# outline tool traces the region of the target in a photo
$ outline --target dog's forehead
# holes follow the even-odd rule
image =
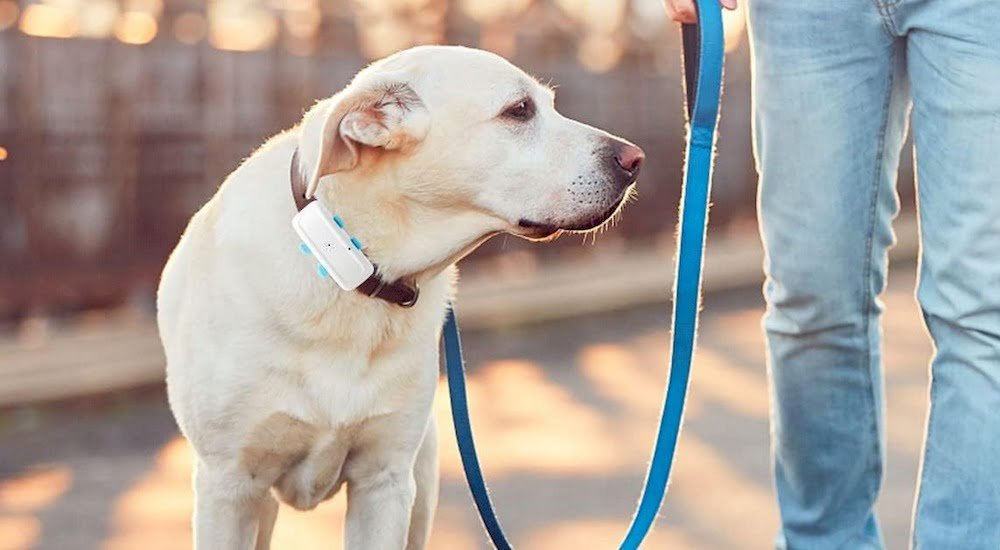
[[[382,69],[410,74],[412,83],[418,94],[433,103],[437,99],[454,101],[456,94],[474,98],[479,102],[490,105],[510,101],[518,95],[524,95],[541,86],[529,75],[502,57],[486,51],[454,46],[426,46],[406,50],[386,59],[382,65]]]

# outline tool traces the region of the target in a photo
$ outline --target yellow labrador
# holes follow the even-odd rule
[[[438,374],[438,338],[455,279],[454,263],[492,235],[505,232],[533,239],[549,238],[563,230],[586,231],[613,217],[634,183],[644,156],[639,147],[556,113],[552,92],[501,57],[472,48],[414,47],[364,68],[344,90],[309,109],[300,125],[269,140],[228,177],[215,196],[193,218],[164,269],[158,293],[158,325],[166,353],[170,404],[180,427],[196,451],[194,528],[196,545],[201,550],[267,548],[280,500],[298,509],[311,509],[348,484],[347,549],[421,549],[427,541],[438,492],[437,429],[430,415]],[[360,239],[383,281],[408,281],[421,290],[412,308],[341,289],[316,273],[314,260],[299,253],[291,220],[296,211],[290,178],[343,219],[347,230]]]

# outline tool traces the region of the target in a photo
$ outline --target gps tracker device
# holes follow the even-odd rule
[[[318,262],[320,275],[329,275],[343,290],[353,290],[373,275],[375,268],[362,251],[362,243],[356,238],[351,236],[345,231],[343,222],[339,217],[330,213],[320,201],[313,200],[293,217],[292,226],[302,241],[302,251],[311,253]]]

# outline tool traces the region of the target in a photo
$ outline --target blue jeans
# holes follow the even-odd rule
[[[873,509],[881,481],[885,450],[880,342],[881,294],[885,286],[888,249],[894,241],[891,222],[899,207],[895,188],[897,167],[911,109],[916,152],[921,250],[918,300],[936,349],[932,364],[931,406],[914,516],[913,547],[1000,550],[1000,3],[994,0],[747,0],[753,58],[755,147],[760,175],[759,212],[766,253],[766,331],[771,382],[774,467],[781,520],[780,549],[882,548],[883,544]]]

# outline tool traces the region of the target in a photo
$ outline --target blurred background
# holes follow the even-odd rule
[[[601,548],[615,546],[638,496],[666,378],[669,291],[685,132],[677,26],[666,20],[661,0],[0,0],[0,548],[189,548],[190,451],[176,430],[163,394],[163,358],[153,319],[154,293],[160,269],[186,223],[232,169],[269,136],[296,123],[308,105],[339,90],[367,62],[415,44],[444,43],[481,47],[503,55],[557,89],[557,106],[563,113],[629,138],[648,152],[638,196],[615,227],[597,236],[569,236],[544,245],[498,236],[463,262],[459,307],[468,347],[472,408],[483,459],[500,512],[516,542],[527,548]],[[751,151],[749,52],[743,10],[726,14],[727,71],[706,270],[705,314],[678,470],[650,548],[769,548],[777,523],[769,477],[766,380],[759,320],[760,246],[755,227],[755,173]],[[915,252],[911,172],[907,161],[899,186],[904,199],[886,322],[890,459],[881,511],[890,548],[904,544],[925,412],[927,342],[911,297]],[[442,499],[431,548],[487,548],[461,475],[443,387],[435,410],[442,424]],[[281,509],[275,548],[340,548],[344,503],[340,496],[310,514]]]

